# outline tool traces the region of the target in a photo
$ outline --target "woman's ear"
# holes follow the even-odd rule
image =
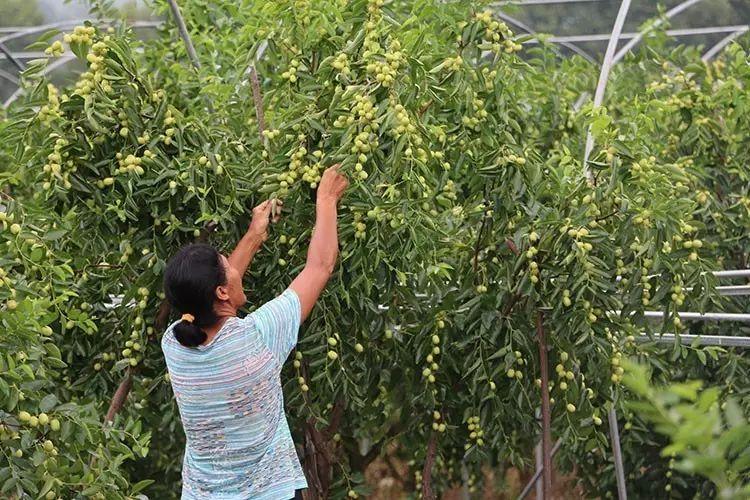
[[[226,301],[229,300],[229,292],[227,287],[225,286],[217,286],[215,292],[216,296],[218,300],[222,301]]]

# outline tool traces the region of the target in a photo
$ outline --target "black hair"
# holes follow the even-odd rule
[[[194,321],[190,322],[182,320],[173,327],[175,337],[183,346],[194,347],[204,343],[208,335],[202,329],[216,323],[219,319],[214,310],[215,292],[217,287],[226,284],[226,275],[219,252],[210,245],[200,243],[188,245],[180,249],[168,262],[164,277],[164,287],[166,298],[174,308],[182,314],[190,314],[194,316]]]

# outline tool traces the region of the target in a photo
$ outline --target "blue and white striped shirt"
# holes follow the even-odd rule
[[[280,372],[284,362],[296,344],[301,317],[300,299],[292,289],[287,290],[243,319],[229,318],[209,344],[193,347],[182,346],[174,337],[172,323],[165,333],[161,343],[186,437],[186,445],[182,474],[182,500],[244,500],[248,499],[287,500],[294,497],[295,489],[306,489],[307,485],[285,417]]]

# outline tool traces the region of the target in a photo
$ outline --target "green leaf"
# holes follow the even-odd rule
[[[57,397],[53,394],[47,394],[39,403],[39,408],[41,412],[48,412],[52,410],[58,403]]]

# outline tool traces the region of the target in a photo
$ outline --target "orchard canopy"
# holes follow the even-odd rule
[[[320,497],[369,494],[363,474],[369,463],[388,452],[409,463],[405,491],[439,493],[465,481],[479,489],[482,466],[530,468],[541,430],[537,417],[541,399],[539,330],[548,344],[553,437],[563,439],[556,466],[571,470],[589,496],[607,496],[616,491],[606,410],[617,407],[630,494],[645,497],[710,495],[714,486],[694,473],[673,471],[674,460],[660,453],[665,444],[626,403],[631,394],[621,384],[625,356],[650,365],[657,380],[705,379],[738,398],[744,416],[750,414],[750,362],[739,350],[637,341],[643,333],[742,333],[736,326],[681,322],[679,311],[742,311],[743,302],[719,297],[711,270],[747,268],[750,239],[750,65],[741,44],[731,44],[715,62],[703,63],[694,48],[667,49],[660,36],[615,67],[603,108],[591,106],[599,68],[580,58],[563,59],[549,44],[531,45],[479,2],[353,0],[185,1],[179,4],[196,54],[193,61],[164,0],[155,3],[164,20],[156,35],[141,41],[125,23],[93,19],[69,32],[46,34],[39,42],[53,58],[72,53],[87,67],[70,86],[54,86],[47,78],[48,59],[33,62],[23,75],[24,95],[8,109],[0,126],[0,329],[0,496],[12,498],[177,498],[184,440],[158,340],[172,317],[160,285],[166,260],[182,245],[201,239],[229,251],[246,229],[252,207],[273,195],[284,199],[284,213],[245,278],[252,308],[280,293],[303,267],[314,216],[315,188],[325,167],[340,162],[352,183],[339,209],[340,257],[334,276],[307,324],[283,374],[287,413],[312,491]],[[595,145],[584,174],[583,148],[590,129]],[[646,320],[646,310],[663,312],[663,320]]]

